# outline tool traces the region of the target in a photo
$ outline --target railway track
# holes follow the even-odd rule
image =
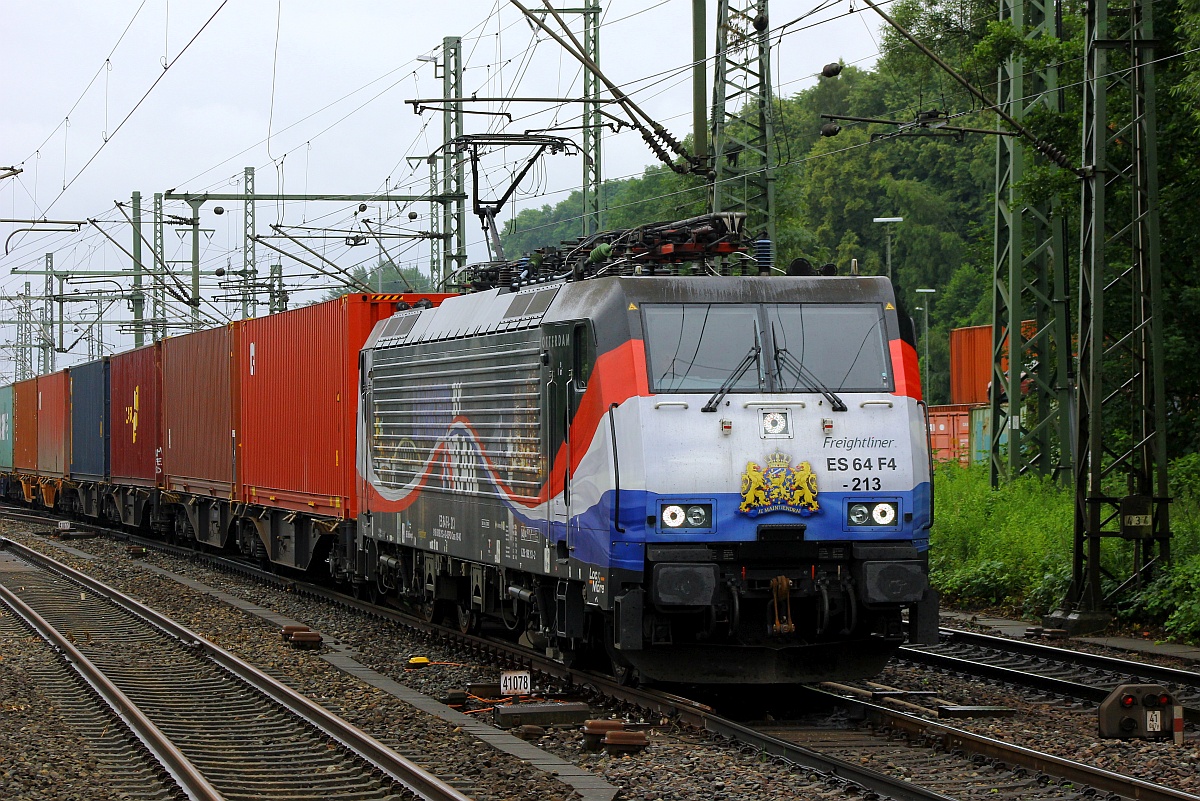
[[[1019,640],[951,629],[942,629],[940,644],[927,646],[907,646],[901,649],[900,658],[938,669],[957,672],[1099,703],[1118,685],[1126,683],[1161,684],[1168,688],[1184,708],[1185,721],[1200,723],[1200,673],[1138,662],[1129,659],[1094,654]]]
[[[828,685],[821,693],[835,711],[833,718],[838,725],[756,725],[756,730],[781,740],[835,754],[848,761],[883,766],[887,772],[939,794],[957,799],[1010,798],[1044,801],[1081,798],[1134,799],[1141,801],[1195,801],[1197,796],[1125,775],[929,720],[925,717],[898,711],[867,700],[871,692],[841,685]]]
[[[126,726],[131,735],[162,767],[155,770],[145,758],[137,771],[154,773],[163,787],[144,797],[215,799],[423,799],[434,801],[467,801],[467,797],[283,684],[124,595],[8,540],[0,540],[0,596],[11,611],[65,656]]]
[[[35,658],[26,661],[23,668],[36,685],[39,693],[53,705],[66,723],[78,731],[96,757],[98,772],[112,778],[112,788],[115,793],[132,801],[165,801],[187,797],[178,784],[93,687],[76,672],[63,657],[64,651],[42,639]],[[32,638],[30,628],[5,604],[0,604],[0,650],[11,658],[16,640]],[[0,553],[0,575],[7,579],[33,570],[30,566],[18,562],[7,554]]]
[[[650,689],[626,687],[606,676],[571,669],[519,647],[427,624],[402,613],[351,599],[324,587],[309,585],[237,564],[226,565],[259,580],[284,586],[289,592],[332,600],[452,640],[467,654],[488,658],[502,665],[527,667],[582,693],[599,694],[617,706],[634,707],[775,759],[789,768],[799,781],[852,795],[895,799],[996,798],[1019,795],[1030,801],[1073,798],[1138,799],[1153,801],[1195,801],[1196,796],[936,723],[928,718],[904,714],[869,703],[869,692],[839,687],[820,702],[839,706],[840,727],[738,722],[721,715],[706,703]],[[963,662],[954,669],[967,673],[969,663]]]

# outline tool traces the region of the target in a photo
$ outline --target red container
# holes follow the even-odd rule
[[[162,475],[162,430],[161,403],[162,387],[161,344],[155,344],[115,355],[110,358],[110,471],[113,482],[121,485],[158,486]]]
[[[13,389],[13,466],[16,471],[31,473],[37,471],[38,455],[38,405],[37,378],[15,383]]]
[[[954,329],[950,332],[950,399],[952,404],[979,404],[988,402],[988,385],[992,378],[992,325],[983,325]]]
[[[238,326],[232,324],[167,339],[162,342],[163,484],[166,489],[213,497],[232,498],[235,478],[235,450],[237,431],[236,408],[236,376],[234,357]]]
[[[989,385],[992,379],[993,356],[992,343],[992,325],[983,325],[952,329],[950,337],[950,394],[951,404],[980,404],[989,402]],[[1037,333],[1035,321],[1027,320],[1022,323],[1022,340],[1026,342]],[[1008,372],[1008,340],[1006,336],[1001,345],[1001,370]]]
[[[941,461],[956,461],[964,467],[969,464],[971,455],[970,440],[971,410],[978,405],[956,404],[929,407],[930,440],[934,459]]]
[[[238,350],[240,425],[238,449],[238,499],[246,502],[333,517],[354,519],[357,515],[355,450],[359,351],[376,323],[394,314],[398,299],[413,303],[423,295],[364,295],[358,294],[240,323]],[[445,295],[434,295],[429,299],[438,304]]]
[[[37,430],[37,450],[38,454],[37,473],[41,476],[63,478],[69,477],[70,459],[70,384],[68,370],[37,377],[38,405]]]

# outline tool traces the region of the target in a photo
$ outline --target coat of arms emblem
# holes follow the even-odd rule
[[[765,469],[755,462],[748,462],[741,483],[742,502],[738,511],[752,516],[775,511],[785,511],[806,516],[819,511],[817,480],[809,462],[802,462],[796,467],[791,467],[791,457],[777,450],[767,457]]]

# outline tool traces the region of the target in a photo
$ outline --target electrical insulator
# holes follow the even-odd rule
[[[773,242],[765,238],[754,241],[754,256],[758,265],[759,273],[763,275],[769,274],[774,261],[774,255]]]

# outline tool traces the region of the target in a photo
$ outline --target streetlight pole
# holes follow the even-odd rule
[[[886,235],[886,253],[885,257],[886,263],[886,273],[889,280],[892,280],[891,241],[891,226],[885,227]],[[875,217],[872,222],[886,224],[903,222],[904,217]]]
[[[924,303],[923,307],[917,307],[923,311],[924,323],[924,371],[927,376],[931,371],[929,360],[929,307],[933,299],[932,295],[936,293],[936,289],[930,288],[919,288],[915,290],[917,293],[930,295]]]

